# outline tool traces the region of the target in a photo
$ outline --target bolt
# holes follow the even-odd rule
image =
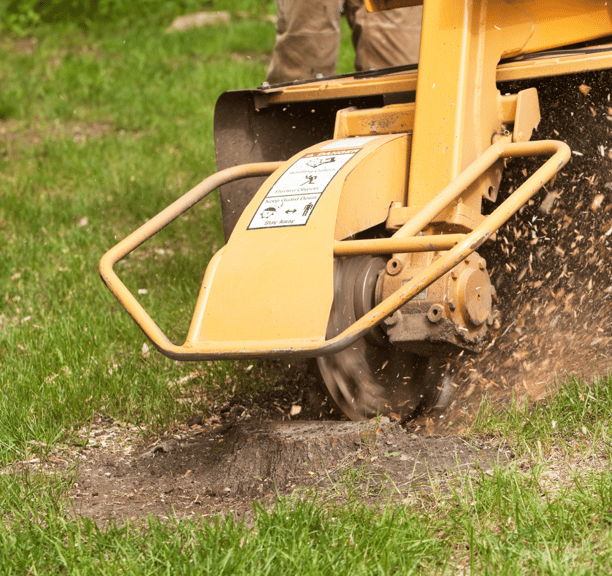
[[[324,78],[324,75],[321,73],[317,73],[315,77],[315,79],[320,80]]]
[[[482,260],[480,260],[478,264],[478,268],[481,270],[485,270],[486,268],[486,262],[483,258]]]
[[[270,88],[270,84],[266,81],[265,81],[261,84],[260,88],[265,89],[266,89]]]
[[[456,280],[457,280],[458,276],[458,273],[454,270],[452,271],[451,272],[451,279]]]
[[[392,258],[387,264],[386,268],[389,275],[395,275],[399,273],[401,269],[401,261],[397,258]]]
[[[437,323],[441,321],[443,317],[444,313],[444,307],[439,304],[433,304],[429,309],[427,313],[427,317],[429,321],[433,323]]]

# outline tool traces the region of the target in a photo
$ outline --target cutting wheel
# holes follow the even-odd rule
[[[382,328],[376,326],[364,337],[348,348],[338,353],[316,359],[325,384],[331,396],[340,409],[352,420],[362,420],[385,414],[404,421],[417,410],[439,409],[447,403],[451,388],[446,363],[434,358],[429,358],[410,353],[390,344]],[[335,337],[375,305],[374,292],[379,273],[386,265],[385,259],[369,256],[336,259],[334,273],[335,281],[334,296],[327,333],[328,338]]]

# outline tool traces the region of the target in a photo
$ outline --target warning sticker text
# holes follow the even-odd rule
[[[277,181],[268,192],[257,210],[248,227],[249,230],[274,227],[297,226],[302,226],[306,225],[321,196],[331,181],[345,164],[359,151],[357,150],[338,152],[330,151],[307,154],[295,162]]]

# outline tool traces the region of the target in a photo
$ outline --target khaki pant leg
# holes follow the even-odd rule
[[[335,74],[340,38],[340,11],[343,0],[276,0],[278,17],[276,42],[267,75],[267,81],[272,84],[316,77],[317,73],[327,76]]]
[[[353,33],[353,42],[356,53],[355,67],[358,71],[362,70],[377,69],[414,63],[418,62],[422,13],[422,6],[396,9],[372,13],[368,13],[362,0],[345,0],[344,5],[348,21]]]

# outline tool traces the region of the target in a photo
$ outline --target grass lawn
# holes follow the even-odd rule
[[[504,414],[483,410],[474,432],[508,443],[517,455],[512,465],[489,474],[456,475],[407,501],[373,509],[354,501],[341,507],[311,497],[282,500],[271,510],[257,508],[253,525],[240,524],[230,516],[212,523],[154,519],[135,525],[101,525],[68,517],[66,495],[71,478],[13,472],[14,463],[43,455],[49,446],[71,443],[73,432],[101,413],[151,432],[162,430],[194,410],[181,398],[227,393],[225,383],[254,392],[240,362],[209,364],[203,377],[176,386],[193,368],[142,350],[147,340],[99,281],[97,267],[100,256],[117,241],[215,170],[212,123],[215,99],[225,90],[258,86],[265,77],[267,57],[274,43],[273,4],[243,0],[214,2],[212,8],[231,10],[232,23],[166,35],[164,31],[174,15],[171,2],[158,14],[77,25],[70,21],[35,24],[24,10],[0,36],[0,407],[0,573],[5,574],[421,574],[600,574],[612,572],[612,480],[609,468],[612,397],[608,379],[593,384],[570,380],[548,404],[529,409],[514,407]],[[179,340],[184,335],[207,259],[223,244],[218,200],[207,200],[122,264],[122,276],[169,334]],[[352,53],[345,36],[338,72],[350,72]],[[179,7],[197,9],[194,3],[185,2]]]

